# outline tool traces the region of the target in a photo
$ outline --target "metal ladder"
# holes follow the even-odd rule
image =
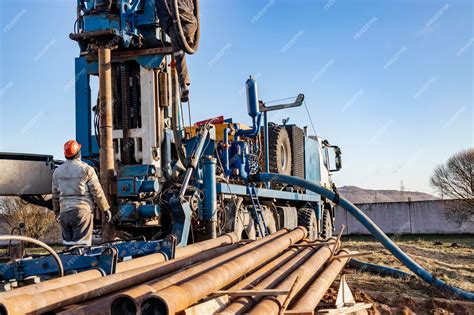
[[[251,200],[252,204],[251,214],[253,218],[257,224],[259,231],[261,237],[264,237],[270,234],[268,227],[266,225],[263,213],[262,208],[259,201],[255,185],[249,183],[248,186],[249,196]]]

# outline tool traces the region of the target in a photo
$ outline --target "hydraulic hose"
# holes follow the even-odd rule
[[[180,128],[185,126],[180,126],[179,119],[180,116],[179,111],[179,98],[177,95],[177,91],[179,91],[178,75],[175,67],[171,67],[172,87],[172,113],[171,122],[174,140],[178,158],[185,167],[186,165],[186,155],[183,148],[181,130],[180,132]]]
[[[348,264],[350,267],[355,268],[362,271],[366,271],[371,273],[385,276],[389,276],[394,278],[405,279],[409,279],[415,276],[404,271],[386,266],[378,265],[365,262],[352,258]]]
[[[256,180],[260,182],[274,182],[298,186],[309,190],[331,200],[342,207],[361,223],[374,237],[402,263],[407,267],[415,274],[426,282],[435,286],[444,292],[449,294],[451,298],[460,298],[474,302],[474,293],[466,291],[456,287],[449,285],[431,274],[412,259],[395,244],[369,217],[349,201],[338,194],[315,183],[295,177],[285,175],[269,173],[256,174]]]
[[[64,276],[64,268],[61,260],[57,253],[49,246],[43,242],[40,241],[29,237],[16,235],[0,235],[0,241],[9,241],[13,240],[18,241],[22,241],[30,243],[37,245],[41,247],[50,253],[55,260],[58,266],[59,276],[62,277]]]
[[[200,29],[199,6],[199,0],[193,0],[194,9],[193,13],[195,17],[197,22],[195,35],[194,36],[194,40],[192,45],[189,44],[184,33],[181,21],[181,16],[179,11],[178,0],[172,0],[172,13],[174,24],[175,30],[178,35],[179,43],[182,49],[188,54],[194,54],[197,50],[199,45],[200,37]]]

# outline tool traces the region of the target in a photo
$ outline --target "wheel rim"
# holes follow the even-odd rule
[[[280,150],[281,164],[280,162],[281,168],[282,170],[286,170],[287,164],[287,151],[285,146],[283,145],[280,146]]]

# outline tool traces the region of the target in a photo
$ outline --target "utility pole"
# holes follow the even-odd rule
[[[401,201],[404,201],[404,197],[405,187],[403,181],[404,180],[401,180],[400,191],[400,197]]]

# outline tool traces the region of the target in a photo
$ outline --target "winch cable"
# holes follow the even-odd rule
[[[428,283],[440,289],[444,292],[450,294],[450,298],[459,298],[471,301],[474,301],[474,293],[455,287],[446,283],[433,275],[418,264],[397,246],[370,218],[358,208],[346,199],[338,194],[319,185],[309,181],[295,177],[285,175],[270,173],[262,173],[255,176],[256,182],[274,182],[297,186],[307,189],[333,201],[335,204],[339,205],[351,214],[355,218],[388,250],[402,263],[412,271],[416,275]]]
[[[50,253],[56,262],[58,266],[58,273],[60,277],[64,277],[64,268],[61,260],[57,253],[48,245],[43,242],[40,241],[29,237],[17,235],[0,235],[0,241],[21,241],[31,243],[37,245],[41,247]]]

